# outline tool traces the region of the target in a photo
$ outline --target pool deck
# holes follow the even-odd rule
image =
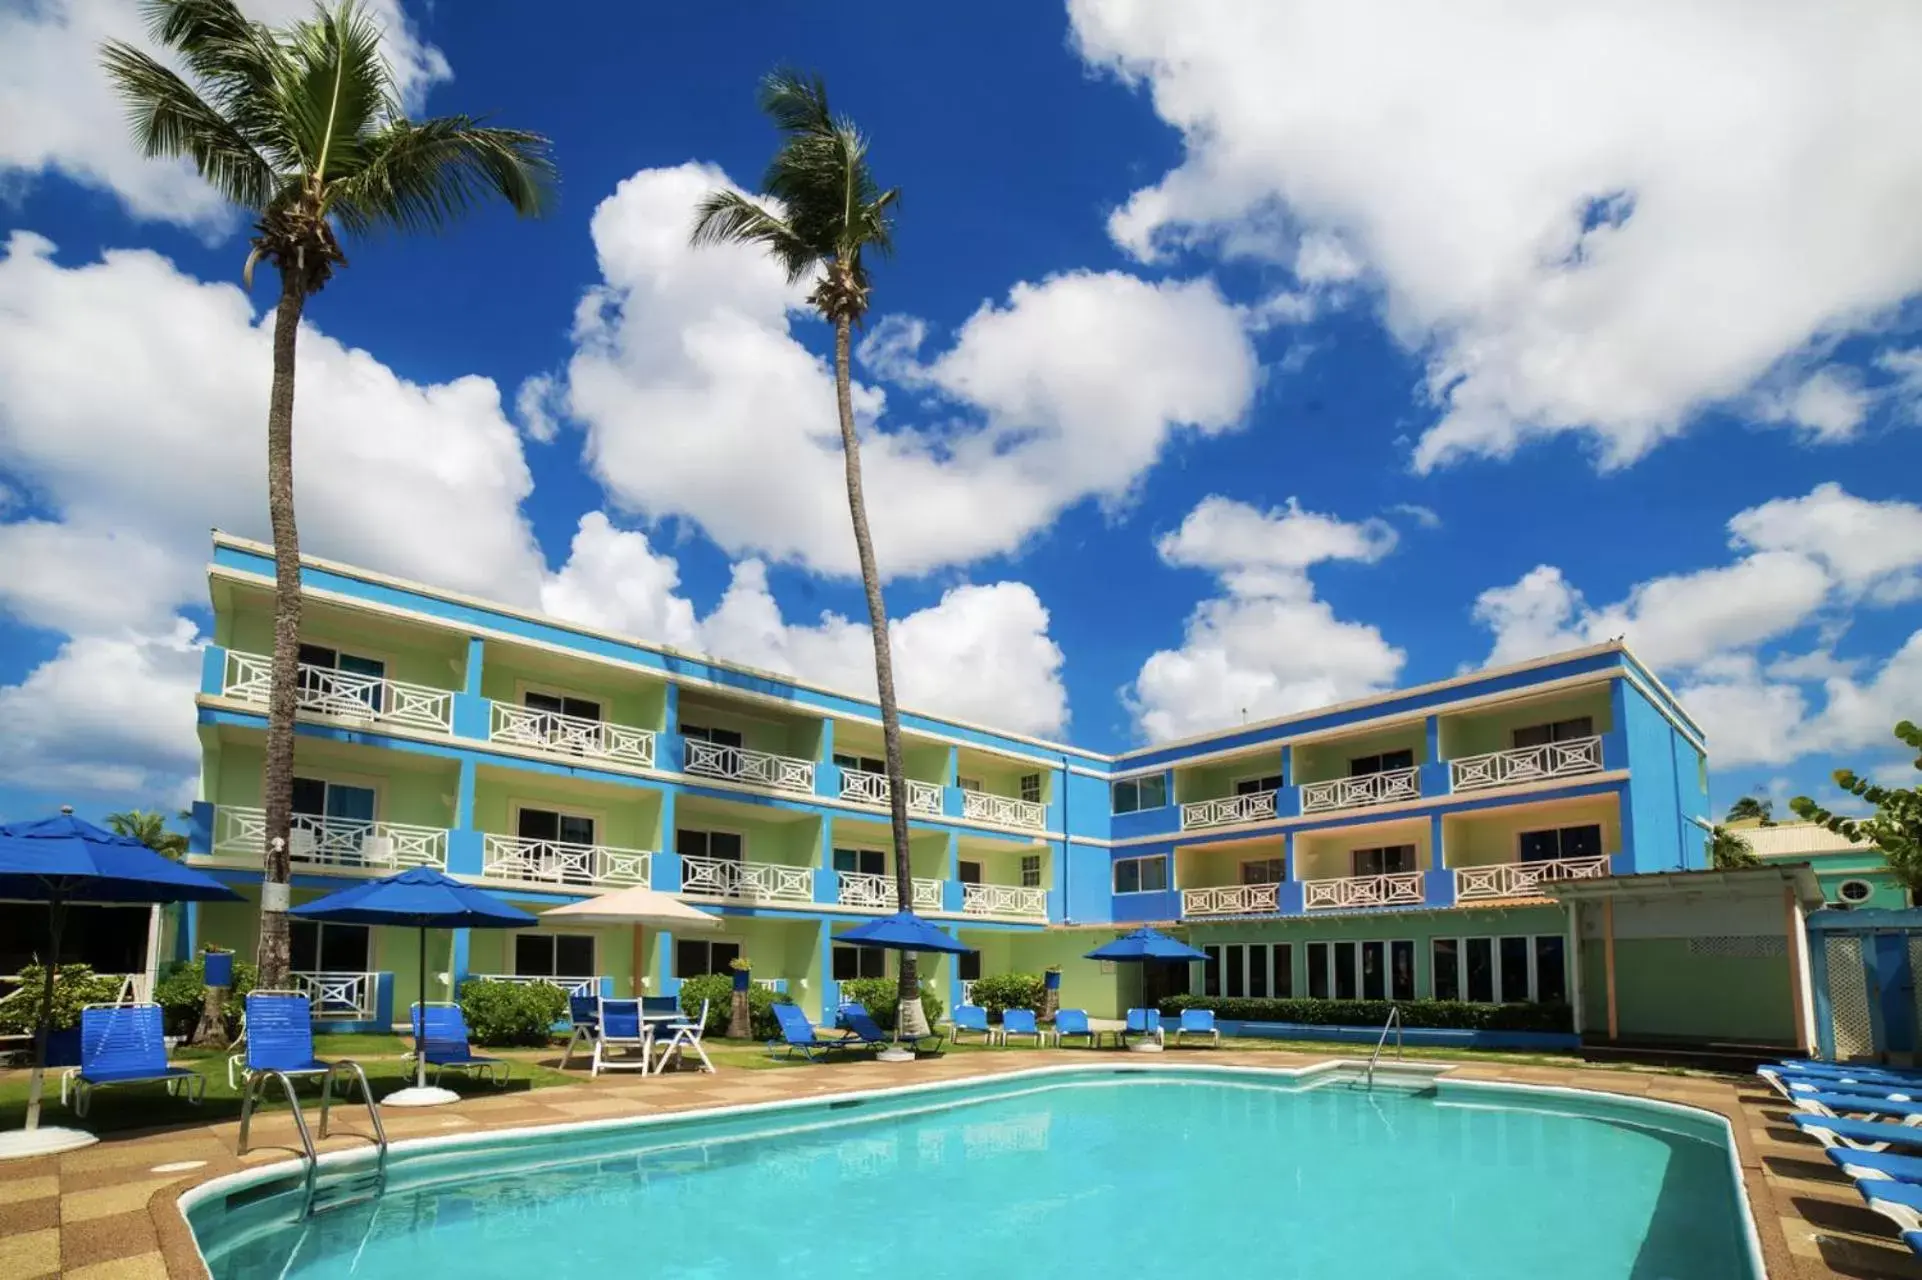
[[[235,1121],[110,1135],[92,1147],[68,1154],[0,1164],[0,1278],[26,1280],[58,1275],[78,1280],[185,1280],[206,1275],[176,1203],[181,1192],[211,1178],[287,1158],[289,1151],[265,1144],[294,1142],[292,1118],[270,1111],[255,1123],[256,1150],[243,1158],[235,1156]],[[1476,1062],[1454,1069],[1452,1078],[1570,1087],[1671,1101],[1715,1111],[1730,1118],[1770,1280],[1813,1280],[1820,1277],[1922,1278],[1922,1266],[1897,1242],[1890,1223],[1867,1209],[1851,1186],[1788,1121],[1779,1099],[1754,1078]],[[473,1098],[425,1112],[383,1111],[391,1140],[826,1096],[851,1091],[987,1077],[1042,1065],[1087,1065],[1094,1055],[1085,1050],[1014,1050],[950,1055],[903,1064],[852,1062],[787,1070],[727,1069],[713,1075],[609,1076],[572,1085]],[[1142,1065],[1306,1066],[1328,1057],[1281,1052],[1194,1049],[1169,1053]],[[154,1166],[204,1160],[188,1172],[157,1173]],[[349,1137],[321,1143],[323,1150],[365,1145]],[[355,1107],[336,1112],[344,1128],[355,1128]]]

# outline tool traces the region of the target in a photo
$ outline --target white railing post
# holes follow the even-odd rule
[[[1408,768],[1300,785],[1301,808],[1304,813],[1377,805],[1419,797],[1418,769]]]
[[[1040,887],[991,884],[969,884],[964,886],[962,910],[964,914],[987,915],[1044,916],[1046,911],[1046,890]]]
[[[1046,824],[1046,807],[1040,803],[986,792],[968,791],[963,793],[962,817],[1029,829],[1042,829]]]
[[[393,871],[415,866],[446,867],[448,829],[307,814],[294,814],[290,837],[290,861],[300,865]],[[263,857],[266,827],[264,810],[252,806],[216,806],[212,852],[218,856]]]
[[[489,741],[644,767],[654,766],[654,732],[597,720],[496,701],[490,703]]]
[[[1604,855],[1587,857],[1498,864],[1458,868],[1454,871],[1457,901],[1539,896],[1541,884],[1567,880],[1600,878],[1609,875],[1610,859]]]
[[[297,670],[297,709],[343,719],[392,723],[443,733],[452,733],[453,691],[302,663]],[[266,705],[271,687],[271,660],[263,656],[228,650],[223,675],[222,696]]]
[[[1304,910],[1321,910],[1392,906],[1420,906],[1424,900],[1421,872],[1408,872],[1367,876],[1303,880]]]
[[[811,793],[815,785],[815,766],[813,762],[744,748],[722,745],[698,738],[684,739],[685,754],[683,773],[761,785],[781,790]]]
[[[1182,804],[1181,821],[1183,830],[1258,821],[1276,817],[1276,791],[1268,790]]]
[[[350,1016],[357,1020],[371,1019],[376,1013],[376,1000],[379,974],[370,972],[309,971],[288,974],[294,989],[306,992],[316,1016]]]
[[[1598,734],[1586,737],[1459,758],[1449,762],[1451,791],[1460,792],[1599,771],[1603,766],[1602,739]]]
[[[1233,915],[1271,913],[1278,911],[1278,883],[1267,883],[1183,889],[1182,915]]]
[[[812,902],[814,888],[812,868],[787,865],[687,856],[682,859],[681,894],[762,900]]]
[[[624,886],[648,883],[651,855],[648,851],[488,833],[483,838],[483,874],[491,878],[543,884],[589,886]]]

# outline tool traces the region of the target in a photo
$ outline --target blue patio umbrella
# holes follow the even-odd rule
[[[42,902],[49,907],[48,951],[43,961],[44,982],[24,1129],[0,1134],[0,1159],[71,1150],[94,1141],[91,1134],[62,1128],[40,1128],[39,1121],[50,1016],[66,908],[69,903],[161,903],[185,901],[239,901],[241,896],[206,874],[168,859],[133,837],[119,835],[74,817],[67,807],[57,817],[0,825],[0,899]]]
[[[1206,954],[1154,929],[1143,927],[1087,953],[1084,958],[1118,962],[1181,961],[1202,961],[1208,958]]]
[[[433,928],[512,928],[538,925],[538,917],[493,898],[488,892],[466,884],[429,867],[420,867],[348,888],[291,910],[291,915],[312,921],[412,927],[419,929],[419,1001],[424,1011],[426,991],[426,930]],[[383,1099],[383,1105],[422,1106],[454,1101],[458,1096],[449,1090],[427,1087],[425,1047],[416,1031],[417,1083]]]
[[[964,954],[974,949],[961,943],[928,921],[907,910],[899,910],[895,914],[865,923],[834,937],[835,942],[861,947],[946,954]],[[897,1008],[895,1027],[896,1045],[880,1055],[883,1060],[905,1060],[913,1056],[910,1052],[900,1049],[898,1044],[905,1006],[919,1002],[905,1002]],[[926,1033],[925,1018],[917,1012],[914,1029]]]

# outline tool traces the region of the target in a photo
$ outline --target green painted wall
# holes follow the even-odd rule
[[[1175,800],[1179,804],[1234,795],[1234,781],[1241,778],[1274,776],[1282,773],[1281,752],[1277,749],[1208,764],[1175,770]]]
[[[487,647],[483,663],[481,692],[485,697],[508,704],[522,705],[526,689],[590,698],[600,703],[603,718],[615,724],[654,730],[662,729],[665,703],[663,685],[592,663],[571,664],[566,674],[556,675],[553,661],[544,656],[531,659],[499,644]]]
[[[1241,867],[1244,862],[1284,858],[1284,843],[1273,836],[1255,840],[1240,841],[1232,845],[1180,850],[1177,859],[1177,888],[1193,888],[1242,884]]]
[[[1562,697],[1442,718],[1441,742],[1444,758],[1456,758],[1510,749],[1513,745],[1513,731],[1519,728],[1570,719],[1585,715],[1591,717],[1595,734],[1611,732],[1608,686],[1604,684]]]
[[[1298,835],[1295,842],[1296,865],[1294,879],[1315,879],[1345,877],[1353,874],[1354,864],[1350,855],[1353,849],[1412,844],[1416,847],[1417,869],[1426,870],[1435,866],[1431,848],[1431,824],[1424,814],[1415,822],[1356,831],[1339,830],[1317,835]]]
[[[1390,750],[1412,750],[1415,765],[1426,763],[1426,727],[1421,722],[1376,733],[1333,741],[1299,744],[1293,746],[1294,777],[1289,780],[1294,783],[1321,782],[1349,776],[1351,759]]]
[[[1597,824],[1602,828],[1603,851],[1611,855],[1621,851],[1619,797],[1608,795],[1587,798],[1581,801],[1509,808],[1454,817],[1444,816],[1443,842],[1447,867],[1467,867],[1519,861],[1519,836],[1526,831]]]
[[[658,792],[642,787],[616,788],[552,781],[541,775],[482,769],[477,775],[475,791],[475,827],[484,832],[512,835],[517,829],[516,814],[520,808],[535,808],[594,817],[598,843],[621,848],[656,850],[663,848],[659,831],[661,804]]]
[[[1686,938],[1639,939],[1618,937],[1615,947],[1617,1005],[1620,1037],[1674,1037],[1697,1041],[1714,1040],[1794,1044],[1795,1032],[1788,956],[1743,957],[1695,954]],[[1584,1021],[1589,1034],[1605,1035],[1608,1025],[1604,943],[1590,940],[1583,943]]]
[[[741,734],[745,748],[806,760],[819,760],[822,732],[820,718],[782,716],[777,712],[707,700],[684,689],[680,702],[680,721],[702,727],[729,729]]]
[[[376,793],[376,816],[384,821],[446,827],[454,820],[453,797],[457,782],[457,767],[451,762],[436,762],[426,769],[397,769],[381,753],[301,740],[296,744],[296,773],[300,776],[373,788]],[[208,798],[215,804],[254,807],[261,806],[264,753],[258,745],[229,741],[219,751]]]
[[[315,610],[303,621],[302,640],[307,643],[322,645],[386,662],[388,678],[450,691],[460,686],[466,651],[465,639],[428,629],[405,629],[388,626],[374,628],[358,618],[350,625],[327,610]],[[226,644],[233,649],[265,656],[272,652],[272,621],[270,612],[248,608],[234,615]]]

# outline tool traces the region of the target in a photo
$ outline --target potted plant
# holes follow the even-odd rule
[[[751,1039],[751,1023],[749,993],[751,982],[751,964],[746,958],[737,958],[729,962],[732,973],[732,991],[727,1039]]]

